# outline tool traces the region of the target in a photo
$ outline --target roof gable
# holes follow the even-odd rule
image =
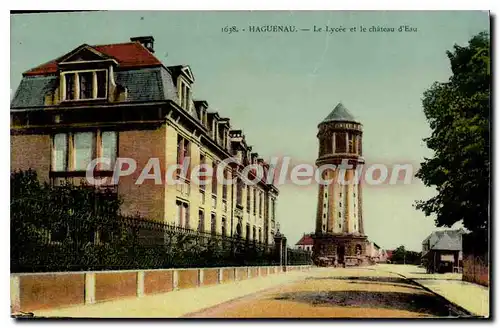
[[[57,60],[58,64],[63,63],[83,61],[104,60],[109,58],[108,56],[85,44],[84,44],[62,57]]]
[[[195,80],[192,71],[188,65],[187,65],[182,68],[182,71],[186,77],[187,77],[193,84]]]
[[[190,83],[194,83],[194,76],[192,72],[192,71],[188,65],[176,65],[174,66],[169,66],[168,68],[170,72],[171,72],[174,79],[176,79],[181,75],[187,79]]]

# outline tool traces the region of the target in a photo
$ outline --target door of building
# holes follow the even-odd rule
[[[338,263],[340,264],[344,264],[345,262],[345,246],[343,245],[339,245],[338,248]]]

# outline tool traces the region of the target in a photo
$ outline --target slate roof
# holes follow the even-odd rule
[[[45,96],[55,90],[59,82],[59,77],[51,75],[45,76],[23,77],[17,89],[11,102],[11,108],[37,107],[44,106]]]
[[[157,101],[170,100],[177,101],[178,97],[177,92],[170,74],[166,68],[161,67],[146,68],[114,72],[116,83],[127,89],[127,98],[126,102],[145,101]],[[11,108],[14,109],[18,108],[43,107],[46,95],[52,92],[58,85],[59,77],[52,75],[38,75],[34,76],[24,76],[15,94],[11,103]]]
[[[462,251],[462,236],[464,233],[464,231],[460,229],[456,230],[447,230],[435,231],[426,238],[423,242],[423,244],[430,242],[430,246],[429,250],[439,250]]]
[[[338,103],[334,109],[332,111],[321,123],[340,121],[353,122],[359,123],[353,115],[346,109],[342,103]]]

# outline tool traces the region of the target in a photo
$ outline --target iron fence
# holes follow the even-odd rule
[[[91,221],[75,219],[42,227],[12,227],[11,236],[11,272],[33,272],[99,270],[145,269],[230,266],[279,265],[279,256],[273,246],[243,239],[192,230],[164,223],[129,217],[121,217],[114,221],[96,220]],[[291,257],[299,260],[288,262],[299,264],[302,257]]]

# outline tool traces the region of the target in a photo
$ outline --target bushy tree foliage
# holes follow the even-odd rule
[[[425,158],[417,175],[426,186],[431,186],[437,188],[437,195],[427,200],[417,202],[415,207],[428,215],[436,214],[436,225],[449,227],[461,220],[465,228],[474,232],[486,232],[490,210],[490,90],[491,83],[490,66],[490,39],[488,33],[480,33],[472,38],[466,47],[455,45],[453,51],[447,52],[453,74],[445,84],[436,82],[424,93],[423,106],[425,115],[432,131],[431,136],[424,139],[426,146],[435,152],[432,158]]]
[[[30,170],[11,172],[11,272],[49,271],[111,270],[120,269],[144,269],[186,267],[202,267],[260,265],[273,265],[277,263],[276,255],[271,246],[256,244],[250,241],[198,232],[138,217],[127,217],[120,215],[119,210],[122,202],[116,193],[108,189],[99,190],[84,183],[77,185],[66,183],[60,186],[55,186],[39,182],[36,172]],[[310,264],[310,255],[305,256],[300,252],[290,250],[289,264]]]

